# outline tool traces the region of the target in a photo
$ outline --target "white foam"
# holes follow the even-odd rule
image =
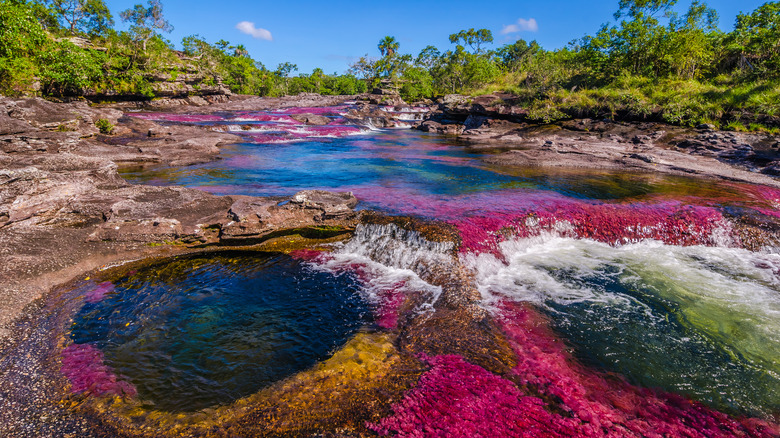
[[[703,334],[711,338],[726,339],[741,354],[780,370],[780,254],[767,252],[757,253],[738,248],[697,246],[686,247],[667,245],[657,241],[644,241],[615,247],[591,240],[559,237],[551,234],[503,242],[499,247],[503,260],[491,254],[461,255],[461,261],[475,273],[477,285],[486,307],[493,308],[493,304],[502,299],[531,302],[554,311],[553,305],[585,301],[616,306],[644,306],[641,300],[616,290],[636,290],[654,297],[657,302],[667,302]],[[616,289],[604,287],[609,283],[622,285]]]
[[[342,271],[356,264],[364,265],[369,279],[365,289],[366,299],[375,302],[379,300],[379,292],[404,282],[404,290],[427,294],[427,300],[419,307],[418,312],[432,311],[433,306],[442,293],[442,287],[432,285],[421,278],[418,272],[426,266],[438,266],[453,261],[447,253],[454,247],[451,242],[432,242],[425,239],[418,233],[402,229],[394,225],[361,224],[357,228],[353,237],[349,242],[340,245],[325,262],[318,264],[319,268],[331,271]]]

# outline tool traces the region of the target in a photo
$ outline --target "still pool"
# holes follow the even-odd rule
[[[220,255],[182,257],[175,260],[145,268],[114,282],[112,291],[97,300],[89,300],[74,317],[69,337],[75,345],[90,345],[102,351],[104,364],[116,374],[134,386],[138,395],[151,408],[175,411],[196,410],[227,403],[255,392],[327,358],[357,332],[371,323],[371,312],[368,304],[361,296],[358,282],[349,275],[335,275],[312,270],[290,256],[279,254],[228,253]]]

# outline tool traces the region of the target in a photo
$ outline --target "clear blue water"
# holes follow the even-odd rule
[[[692,179],[649,174],[606,171],[526,168],[512,168],[486,164],[483,158],[504,150],[471,148],[444,137],[407,130],[391,130],[339,138],[271,144],[242,143],[225,147],[219,161],[184,168],[160,166],[151,168],[126,168],[121,171],[122,176],[132,182],[155,185],[181,185],[198,188],[218,194],[237,194],[261,196],[287,196],[304,189],[320,189],[338,191],[352,191],[362,201],[361,208],[376,208],[396,212],[407,210],[414,204],[409,200],[421,197],[437,199],[498,190],[538,190],[581,199],[614,200],[663,193],[671,190],[681,194],[700,193],[707,189],[696,185]]]

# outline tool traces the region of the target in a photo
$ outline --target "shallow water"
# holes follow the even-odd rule
[[[736,191],[727,187],[708,187],[688,178],[624,172],[563,169],[509,168],[487,164],[480,159],[498,151],[469,148],[444,137],[407,130],[389,130],[331,139],[311,139],[281,144],[243,143],[223,148],[222,160],[184,168],[164,166],[140,169],[127,168],[120,171],[123,177],[133,182],[155,185],[185,185],[218,194],[238,194],[260,196],[293,195],[297,190],[316,189],[354,192],[362,201],[362,207],[404,212],[416,206],[412,202],[419,197],[445,201],[453,197],[502,190],[540,191],[581,199],[615,200],[662,194],[683,196],[705,194],[722,196],[737,195]]]
[[[502,150],[470,148],[443,137],[402,130],[375,131],[353,126],[337,128],[345,108],[321,111],[333,117],[329,138],[312,138],[315,129],[296,127],[287,114],[258,112],[219,116],[214,119],[168,120],[227,127],[246,137],[248,142],[224,148],[220,161],[184,168],[161,167],[123,170],[121,174],[132,182],[159,185],[185,185],[220,194],[291,195],[301,189],[352,191],[361,201],[359,207],[436,219],[452,224],[461,234],[460,258],[476,277],[484,308],[505,315],[506,302],[531,303],[548,317],[552,328],[590,369],[614,372],[636,385],[681,394],[732,414],[770,417],[780,412],[780,260],[772,248],[758,253],[738,248],[746,244],[729,218],[736,214],[769,220],[779,217],[780,191],[771,188],[645,173],[505,167],[487,164],[482,158]],[[431,312],[441,290],[422,281],[414,272],[423,257],[426,263],[445,263],[444,249],[392,229],[363,227],[353,240],[325,259],[312,262],[323,272],[355,271],[362,282],[362,294],[372,303],[380,328],[395,329],[398,308],[405,294],[422,294],[417,312]],[[237,122],[254,124],[237,127]]]

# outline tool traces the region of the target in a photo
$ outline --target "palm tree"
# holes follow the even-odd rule
[[[395,38],[390,36],[386,36],[379,42],[378,47],[382,56],[392,57],[397,51],[399,47],[399,43],[395,39]]]
[[[247,49],[246,49],[244,45],[241,44],[234,47],[234,56],[239,57],[248,57],[249,53]]]

